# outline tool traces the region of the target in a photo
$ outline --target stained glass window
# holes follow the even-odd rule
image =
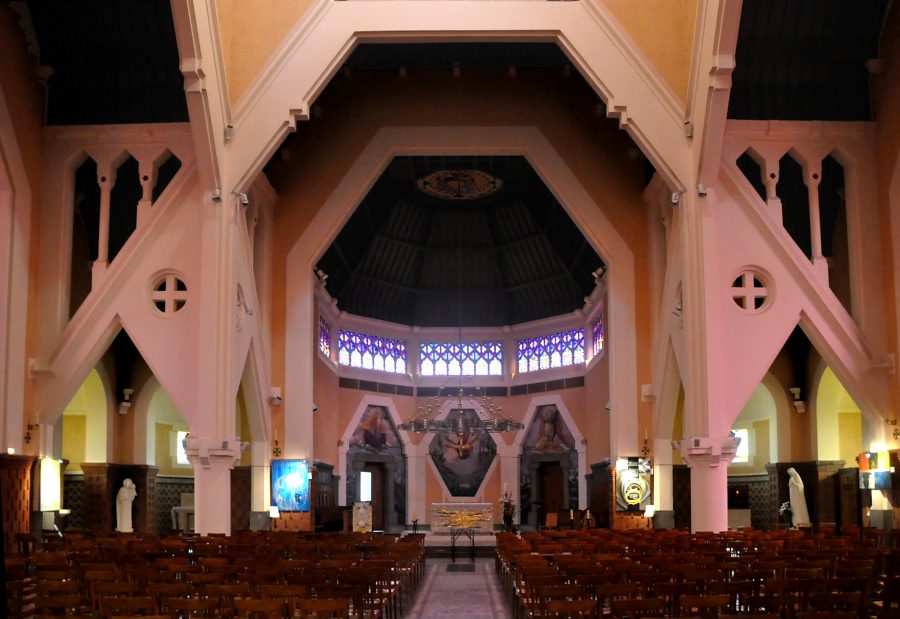
[[[391,373],[406,374],[406,341],[379,337],[350,331],[339,330],[338,343],[338,360],[341,365],[382,371]]]
[[[498,341],[490,342],[438,343],[423,343],[420,347],[420,371],[423,376],[502,376],[502,343]]]
[[[592,352],[593,356],[597,356],[603,349],[604,345],[604,328],[602,314],[594,324],[592,330]]]
[[[324,317],[320,316],[319,323],[319,349],[325,356],[330,358],[331,354],[331,345],[330,326]]]
[[[519,373],[523,373],[584,363],[585,358],[584,329],[575,329],[571,330],[517,341],[517,360]]]

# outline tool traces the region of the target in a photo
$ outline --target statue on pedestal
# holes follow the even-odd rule
[[[132,516],[132,504],[137,495],[135,486],[131,479],[126,478],[118,492],[116,499],[116,508],[117,522],[116,531],[120,532],[129,533],[133,533]]]
[[[792,467],[787,469],[789,477],[789,490],[790,506],[792,514],[792,523],[793,527],[807,527],[811,525],[804,493],[804,485],[802,479],[797,471]]]

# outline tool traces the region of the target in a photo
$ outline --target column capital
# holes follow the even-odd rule
[[[738,445],[738,441],[732,434],[718,437],[690,437],[681,441],[681,453],[688,465],[692,467],[705,465],[711,467],[717,467],[721,462],[727,466],[735,457]]]
[[[243,451],[250,444],[242,443],[238,438],[218,438],[196,437],[189,435],[184,441],[185,450],[189,461],[194,467],[211,468],[224,465],[231,469],[239,459]]]

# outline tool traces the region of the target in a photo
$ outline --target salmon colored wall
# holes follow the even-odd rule
[[[314,0],[218,0],[216,4],[221,45],[228,84],[230,101],[233,106],[246,91],[253,79],[263,68],[291,30],[306,14]],[[619,23],[682,102],[686,101],[698,0],[602,0]]]
[[[253,79],[266,63],[291,29],[305,14],[314,0],[217,0],[216,7],[219,23],[220,39],[228,83],[230,104],[234,105],[244,93]]]
[[[315,436],[314,443],[314,453],[316,459],[337,467],[339,450],[338,441],[343,434],[344,428],[349,421],[349,415],[341,426],[341,421],[346,418],[341,413],[341,395],[338,385],[338,377],[318,356],[314,368],[314,401],[318,407],[317,411],[313,413],[313,424]]]
[[[690,74],[694,32],[697,12],[697,0],[602,0],[612,13],[682,102],[686,101]]]
[[[605,408],[610,399],[608,351],[602,353],[601,358],[595,362],[585,377],[584,412],[587,419],[579,422],[584,437],[587,441],[587,462],[588,466],[610,457],[610,412]]]
[[[18,23],[18,16],[3,2],[0,6],[0,77],[0,87],[10,114],[31,192],[32,211],[31,228],[31,247],[29,263],[29,303],[33,303],[36,296],[37,253],[39,222],[38,216],[41,197],[41,185],[43,148],[42,133],[44,101],[44,93],[36,78],[37,59],[27,53],[27,46],[23,32]],[[32,381],[26,381],[24,388],[25,423],[34,419],[28,419],[28,411],[33,410],[33,392]],[[33,350],[34,312],[29,310],[26,344],[28,352]],[[20,363],[27,364],[27,359],[22,359]],[[35,450],[38,446],[33,441],[32,445]]]
[[[872,106],[874,118],[878,126],[876,133],[876,148],[878,164],[878,185],[881,213],[882,229],[892,231],[884,236],[884,281],[886,305],[886,336],[890,342],[897,342],[897,309],[892,301],[897,297],[894,283],[896,266],[893,262],[894,245],[900,241],[896,236],[900,231],[895,230],[891,222],[891,206],[895,210],[900,208],[900,203],[890,204],[890,188],[893,181],[899,187],[900,181],[895,179],[900,157],[900,8],[895,4],[889,12],[880,41],[880,56],[883,69],[872,78]],[[900,407],[900,382],[892,380],[895,413]]]
[[[646,211],[641,195],[644,183],[643,161],[628,154],[634,143],[610,120],[594,112],[596,96],[578,76],[564,77],[557,71],[523,70],[512,80],[503,72],[466,70],[458,80],[441,71],[411,71],[404,80],[392,72],[354,72],[352,79],[339,78],[330,84],[315,105],[321,110],[320,118],[300,125],[294,138],[287,143],[296,156],[274,165],[272,180],[280,195],[275,211],[273,250],[272,351],[273,384],[284,384],[285,274],[286,255],[355,158],[381,126],[451,126],[460,125],[511,126],[533,125],[540,129],[635,253],[635,281],[649,281],[648,248],[646,238]],[[638,290],[636,321],[637,333],[620,335],[636,338],[639,383],[650,383],[650,299],[647,291]],[[331,458],[335,449],[319,442],[321,459]]]

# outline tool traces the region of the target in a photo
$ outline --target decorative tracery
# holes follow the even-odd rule
[[[502,343],[497,340],[487,342],[439,343],[423,343],[420,347],[420,371],[423,376],[502,376]]]
[[[323,316],[319,316],[319,349],[322,354],[329,358],[331,357],[331,344],[330,325]]]
[[[406,341],[402,340],[385,338],[351,331],[339,330],[338,341],[338,360],[341,365],[376,370],[398,374],[406,374]]]
[[[517,361],[519,373],[524,373],[585,363],[584,329],[574,329],[566,331],[517,341]]]
[[[592,355],[596,356],[603,350],[605,339],[604,341],[605,331],[602,314],[593,325],[592,330]]]

